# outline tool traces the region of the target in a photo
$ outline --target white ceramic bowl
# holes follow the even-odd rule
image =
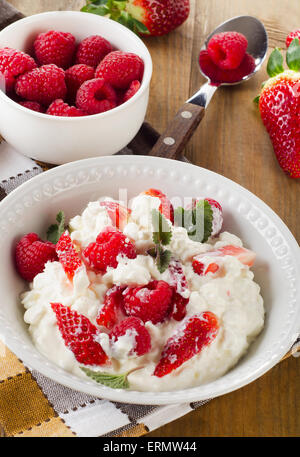
[[[1,281],[0,332],[9,348],[27,365],[60,383],[72,388],[92,395],[117,401],[142,404],[168,404],[201,400],[217,396],[237,389],[256,379],[280,361],[296,339],[300,329],[300,251],[297,243],[288,229],[275,213],[259,199],[237,184],[217,174],[193,165],[160,158],[137,156],[116,156],[91,159],[65,165],[51,170],[28,181],[4,199],[0,205],[0,275]],[[64,209],[68,219],[82,211],[88,202],[105,195],[118,198],[119,188],[128,189],[129,198],[150,187],[160,188],[172,198],[176,196],[186,197],[205,195],[220,201],[224,209],[224,229],[241,237],[245,244],[258,254],[254,270],[256,280],[260,285],[265,304],[266,316],[265,328],[244,357],[232,370],[219,379],[201,386],[179,391],[156,393],[115,390],[98,384],[88,379],[84,380],[63,370],[40,354],[31,341],[26,325],[23,320],[24,310],[19,301],[19,293],[27,287],[16,273],[12,258],[15,243],[23,234],[34,231],[42,235],[60,209]]]
[[[19,105],[6,96],[4,92],[0,91],[0,133],[15,149],[27,156],[49,163],[60,164],[85,158],[114,154],[127,145],[134,137],[140,128],[145,116],[148,103],[150,82],[152,74],[152,62],[151,57],[144,43],[130,30],[118,23],[107,18],[88,13],[63,11],[65,12],[51,12],[34,15],[18,21],[7,27],[0,32],[0,48],[6,46],[27,52],[32,51],[31,47],[34,39],[39,33],[52,29],[72,33],[76,38],[78,42],[91,35],[100,34],[120,50],[136,53],[144,60],[145,68],[142,84],[138,92],[126,103],[108,112],[90,116],[74,118],[56,117],[38,113],[29,110]]]

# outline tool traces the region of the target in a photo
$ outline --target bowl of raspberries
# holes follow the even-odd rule
[[[38,14],[21,20],[5,28],[0,34],[0,131],[5,140],[17,150],[25,155],[47,163],[60,164],[90,157],[115,154],[127,145],[137,133],[144,119],[148,103],[150,82],[152,74],[152,64],[151,57],[144,43],[133,33],[123,26],[109,19],[86,13],[65,11]]]

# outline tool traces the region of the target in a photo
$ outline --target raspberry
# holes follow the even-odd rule
[[[84,250],[83,254],[86,259],[89,266],[96,271],[105,272],[108,267],[116,268],[118,264],[117,256],[121,254],[130,259],[136,258],[136,250],[134,246],[123,233],[111,227],[108,227],[98,235],[96,242],[90,243],[88,247]]]
[[[112,109],[116,107],[116,94],[114,90],[111,85],[107,83],[101,78],[97,78],[84,82],[77,92],[76,101],[77,107],[85,111],[89,114],[95,114],[104,112]]]
[[[286,41],[286,47],[288,48],[293,40],[296,38],[298,38],[300,42],[300,29],[298,29],[293,31],[287,36]]]
[[[40,65],[54,64],[62,68],[67,68],[71,65],[76,46],[75,38],[72,34],[58,31],[48,31],[48,32],[39,34],[35,41],[33,45],[36,57]]]
[[[141,85],[140,81],[136,80],[133,80],[130,85],[128,90],[126,91],[123,99],[123,103],[124,103],[134,96],[138,91],[140,89]]]
[[[211,343],[217,335],[219,328],[219,323],[217,318],[212,312],[204,312],[185,319],[175,332],[167,341],[162,353],[161,358],[154,371],[154,375],[158,377],[162,377],[170,373],[197,354],[201,352],[203,348]]]
[[[128,219],[131,213],[131,210],[127,208],[116,202],[108,201],[102,201],[101,203],[100,201],[100,206],[105,207],[110,218],[114,226],[122,230],[124,229],[128,222]]]
[[[95,36],[91,36],[85,39],[80,43],[76,56],[76,63],[88,65],[96,68],[103,58],[113,50],[112,46],[107,40],[100,36],[96,35]]]
[[[41,105],[37,102],[25,101],[20,101],[19,104],[31,110],[42,113],[44,112],[44,110]]]
[[[221,230],[223,223],[223,211],[222,207],[219,202],[210,198],[205,198],[205,199],[210,205],[213,212],[213,216],[212,231],[211,236],[216,236]],[[195,200],[193,203],[194,208],[199,200]]]
[[[115,324],[117,323],[118,313],[120,310],[123,297],[122,296],[123,288],[116,286],[114,286],[107,291],[104,299],[104,303],[98,315],[96,320],[98,325],[106,327],[108,329],[112,329]]]
[[[18,243],[16,247],[15,254],[16,267],[22,278],[30,282],[32,281],[37,274],[43,272],[45,265],[49,261],[57,261],[57,256],[55,250],[55,245],[50,242],[45,242],[40,239],[36,233],[29,233],[22,238]]]
[[[68,232],[66,230],[61,236],[56,246],[56,252],[58,256],[59,260],[63,267],[65,272],[71,281],[76,271],[82,266],[82,262],[78,255]]]
[[[57,99],[50,105],[46,113],[46,114],[56,116],[77,117],[81,116],[85,116],[86,114],[85,112],[73,106],[71,106],[66,103],[61,99]]]
[[[170,279],[169,283],[173,288],[174,290],[172,302],[173,303],[173,307],[171,315],[175,320],[180,321],[186,316],[186,307],[189,301],[189,299],[182,296],[188,289],[187,281],[183,271],[182,264],[178,260],[172,259],[169,264],[169,271]]]
[[[112,331],[110,335],[110,339],[112,343],[118,341],[119,337],[126,335],[133,335],[135,338],[135,344],[133,349],[130,353],[130,355],[135,354],[138,356],[141,356],[147,353],[151,350],[151,339],[150,335],[148,331],[141,320],[135,317],[129,317],[116,326]]]
[[[43,105],[47,106],[55,100],[58,99],[64,99],[67,91],[65,80],[65,71],[53,64],[46,65],[26,73],[18,78],[15,87],[17,95],[18,95],[27,100],[31,101],[35,101]]]
[[[155,189],[150,189],[142,193],[144,194],[159,198],[161,200],[161,204],[159,208],[159,211],[168,219],[173,223],[174,223],[174,210],[173,206],[167,196],[159,190]]]
[[[85,81],[93,79],[95,71],[93,67],[82,64],[78,64],[71,67],[65,72],[65,79],[68,91],[68,96],[71,101],[75,100],[77,92],[80,87]]]
[[[19,76],[28,71],[30,71],[37,67],[36,63],[32,57],[25,53],[11,48],[7,47],[0,49],[0,75],[3,74],[5,79],[6,87],[6,91],[8,92],[12,90],[14,86],[15,82],[15,78]]]
[[[109,359],[99,343],[97,343],[96,338],[98,335],[98,329],[84,316],[79,314],[68,307],[58,303],[52,303],[51,306],[56,315],[58,327],[66,345],[73,353],[77,361],[85,365],[96,365],[100,366],[106,364]]]
[[[123,294],[124,296],[123,303],[124,309],[127,315],[140,318],[144,322],[151,321],[154,325],[166,319],[170,312],[172,304],[173,289],[169,284],[164,281],[152,281],[146,286],[130,288],[126,289]]]
[[[144,63],[142,59],[135,54],[121,51],[113,51],[104,58],[97,68],[95,74],[96,78],[103,78],[114,87],[122,89],[127,89],[130,85],[132,81],[137,80],[141,81],[143,76],[144,68]]]
[[[242,61],[245,56],[248,44],[246,37],[244,35],[237,32],[222,32],[224,33],[217,34],[212,37],[209,42],[207,48],[208,53],[213,62],[220,68],[224,70],[232,70],[238,68]]]

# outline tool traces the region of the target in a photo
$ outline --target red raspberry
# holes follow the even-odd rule
[[[128,222],[128,219],[131,213],[131,210],[127,208],[116,202],[108,201],[102,201],[101,203],[100,201],[100,206],[105,207],[110,218],[114,226],[122,230],[124,229]]]
[[[141,85],[140,81],[136,80],[133,80],[130,85],[128,90],[126,91],[123,99],[123,103],[124,103],[134,96],[138,91],[140,89]]]
[[[136,250],[134,246],[123,233],[111,227],[107,227],[104,231],[99,234],[95,242],[89,244],[89,246],[84,250],[83,254],[86,259],[89,266],[96,271],[105,272],[108,267],[116,268],[118,264],[117,256],[121,254],[130,259],[136,258]]]
[[[113,50],[112,46],[107,40],[100,36],[96,35],[95,36],[91,36],[85,39],[80,43],[76,56],[76,63],[88,65],[96,68],[98,64],[102,61],[103,58]]]
[[[200,353],[202,349],[213,341],[217,335],[219,327],[219,323],[217,318],[212,312],[204,312],[185,319],[175,332],[167,341],[162,353],[161,358],[154,371],[154,375],[158,377],[162,377],[170,373],[197,354]]]
[[[33,45],[36,57],[40,65],[54,64],[62,68],[67,68],[71,65],[75,51],[76,47],[75,37],[72,34],[63,32],[55,31],[48,31],[48,32],[39,34],[35,41]]]
[[[40,239],[36,233],[29,233],[22,238],[18,243],[16,247],[15,254],[16,267],[22,278],[30,282],[32,281],[37,274],[43,272],[45,265],[49,261],[57,261],[57,256],[55,250],[55,245],[50,242],[45,242]]]
[[[298,38],[300,42],[300,29],[298,29],[293,31],[287,36],[286,41],[286,47],[288,48],[293,40],[296,38]]]
[[[75,273],[82,265],[82,262],[77,253],[74,246],[70,236],[66,230],[61,236],[56,246],[56,252],[58,256],[59,260],[63,267],[65,272],[71,281]]]
[[[104,303],[98,315],[96,320],[98,325],[106,327],[108,329],[112,329],[115,324],[117,323],[119,311],[121,310],[121,304],[123,299],[122,294],[124,288],[118,287],[119,286],[114,286],[107,291],[104,299]]]
[[[135,345],[130,355],[135,354],[138,356],[141,356],[147,353],[151,350],[151,338],[149,333],[145,326],[141,320],[135,317],[130,317],[123,320],[119,325],[115,326],[110,335],[110,341],[114,342],[118,341],[119,337],[123,336],[126,334],[133,334],[135,337]]]
[[[108,362],[108,358],[101,346],[96,340],[98,333],[97,328],[84,316],[79,314],[68,307],[58,303],[52,303],[51,306],[56,315],[57,320],[57,324],[66,345],[73,353],[77,361],[85,365],[96,365],[100,366],[105,364]]]
[[[20,101],[19,104],[31,110],[42,113],[44,112],[44,110],[41,105],[37,102],[25,101]]]
[[[238,68],[242,61],[245,56],[248,44],[246,37],[244,35],[237,32],[222,32],[222,33],[214,35],[210,40],[208,44],[207,49],[209,55],[213,62],[220,68],[224,70],[232,70]]]
[[[30,71],[37,67],[37,65],[33,58],[29,55],[11,48],[7,47],[0,49],[0,75],[3,74],[5,79],[6,87],[6,91],[8,92],[12,90],[14,86],[15,82],[15,78],[19,76],[28,71]]]
[[[114,87],[122,89],[127,89],[130,85],[132,81],[137,80],[141,81],[143,76],[144,68],[144,63],[142,59],[135,54],[121,51],[113,51],[104,58],[97,68],[95,74],[96,78],[103,78]]]
[[[171,317],[178,321],[182,320],[186,315],[186,307],[189,301],[189,299],[182,296],[188,289],[187,281],[183,271],[182,264],[178,260],[172,259],[169,264],[169,268],[170,280],[169,284],[173,287],[174,291],[172,302],[173,306]]]
[[[50,105],[46,113],[46,114],[56,116],[74,117],[85,116],[86,114],[85,112],[73,106],[71,106],[66,103],[61,99],[57,99]]]
[[[179,321],[183,320],[185,317],[187,312],[186,308],[189,301],[189,299],[183,297],[179,294],[175,292],[173,298],[173,308],[170,318],[171,316],[174,320]]]
[[[84,82],[77,92],[76,101],[77,107],[85,111],[89,114],[96,114],[104,112],[112,109],[116,107],[116,94],[114,90],[110,84],[105,82],[104,79],[98,78]]]
[[[17,95],[18,95],[25,99],[32,101],[36,101],[46,106],[47,106],[55,100],[58,99],[64,99],[67,91],[65,80],[65,73],[63,69],[59,68],[53,64],[46,65],[26,73],[18,78],[15,87]]]
[[[94,78],[95,71],[93,67],[82,64],[78,64],[71,67],[65,72],[65,79],[68,91],[68,96],[71,101],[75,100],[77,92],[80,87],[85,81],[90,80]]]
[[[168,219],[173,223],[174,223],[174,210],[173,206],[167,196],[159,190],[155,189],[150,189],[144,192],[143,193],[143,194],[148,195],[159,198],[161,200],[161,204],[159,208],[159,211]]]
[[[151,281],[147,286],[129,288],[124,291],[124,298],[123,303],[124,309],[127,315],[140,318],[144,322],[150,321],[154,324],[161,322],[169,315],[172,304],[173,289],[169,284],[164,281]]]

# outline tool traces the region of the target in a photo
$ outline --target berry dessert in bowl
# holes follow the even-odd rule
[[[0,205],[3,261],[0,265],[0,275],[7,280],[3,284],[3,304],[0,309],[0,331],[9,347],[29,366],[65,385],[90,394],[119,401],[146,404],[167,404],[200,400],[223,394],[249,383],[270,369],[289,349],[299,333],[299,289],[290,276],[296,277],[299,266],[299,249],[295,240],[279,218],[259,199],[226,178],[195,166],[161,158],[120,156],[90,159],[58,167],[32,179],[7,197]]]
[[[0,118],[0,128],[2,136],[16,149],[26,155],[48,163],[60,164],[84,158],[117,153],[131,141],[138,131],[144,119],[147,107],[152,69],[151,57],[145,45],[136,35],[125,27],[109,19],[81,12],[51,12],[35,15],[18,21],[0,32],[0,112],[5,113]]]

